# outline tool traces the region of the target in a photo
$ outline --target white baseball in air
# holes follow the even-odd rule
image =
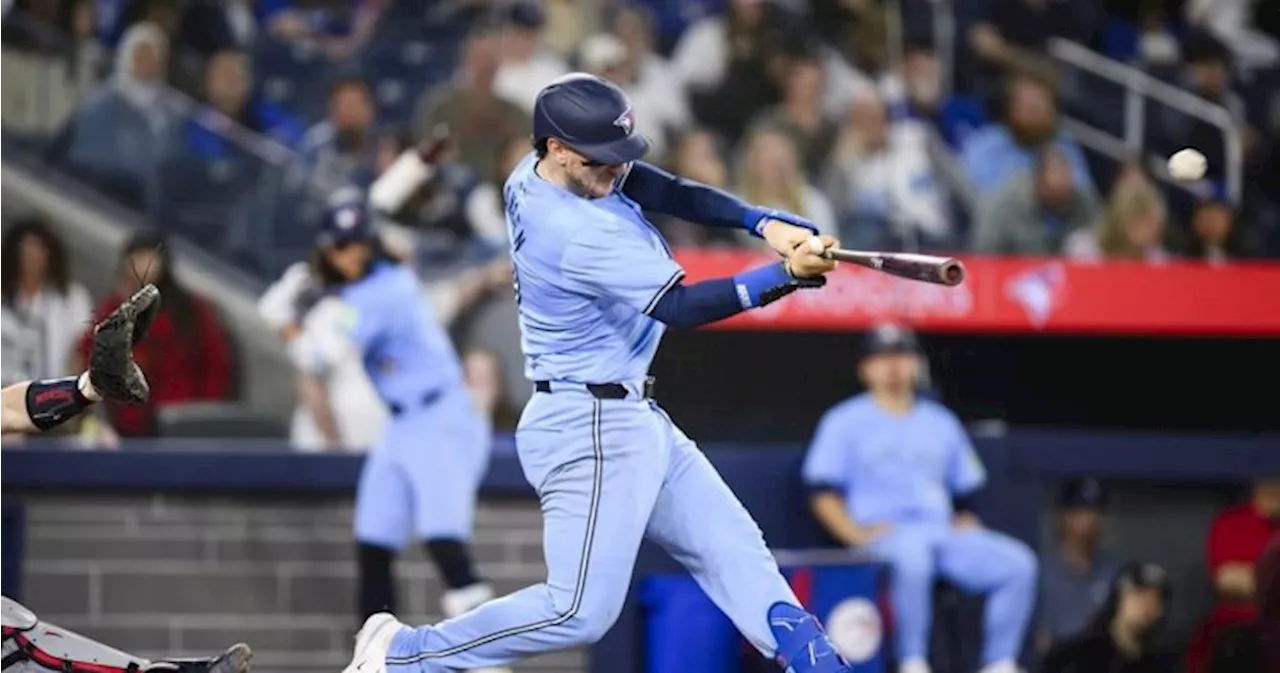
[[[1200,151],[1190,148],[1185,148],[1173,154],[1168,161],[1168,171],[1173,178],[1180,181],[1194,181],[1203,178],[1207,170],[1207,159]]]
[[[817,236],[813,236],[808,239],[808,245],[813,253],[819,255],[825,252],[825,246],[821,239]]]

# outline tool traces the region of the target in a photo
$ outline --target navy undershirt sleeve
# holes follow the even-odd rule
[[[675,329],[685,330],[694,328],[730,317],[745,310],[739,299],[733,278],[719,278],[699,282],[691,285],[677,284],[667,291],[648,313],[651,317]]]
[[[648,312],[650,316],[676,329],[691,329],[730,317],[747,309],[760,307],[776,301],[802,287],[820,287],[825,279],[799,279],[791,277],[783,263],[779,262],[748,270],[733,277],[708,280],[691,285],[677,284],[662,295]]]
[[[720,227],[744,229],[754,234],[756,225],[767,213],[722,190],[676,176],[650,164],[637,161],[631,167],[622,185],[622,192],[646,210],[673,216],[697,224]]]

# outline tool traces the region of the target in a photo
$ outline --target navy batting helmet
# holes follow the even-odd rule
[[[533,116],[533,137],[535,142],[556,138],[589,159],[602,164],[621,164],[637,160],[645,156],[650,146],[649,140],[635,133],[635,118],[629,98],[618,86],[602,78],[583,73],[575,73],[559,78],[541,90],[536,99]]]
[[[370,239],[375,236],[375,228],[372,215],[366,205],[362,193],[355,191],[348,192],[344,190],[329,201],[322,216],[317,239],[318,244],[325,247],[345,244]]]

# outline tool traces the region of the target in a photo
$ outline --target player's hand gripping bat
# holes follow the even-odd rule
[[[833,260],[855,264],[907,279],[955,287],[964,281],[966,273],[963,263],[955,258],[909,253],[869,252],[830,248],[823,255]]]

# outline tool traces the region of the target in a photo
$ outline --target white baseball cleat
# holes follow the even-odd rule
[[[375,613],[366,620],[357,634],[353,657],[349,665],[344,669],[343,673],[387,673],[386,657],[394,636],[407,626],[390,614],[392,613]]]

